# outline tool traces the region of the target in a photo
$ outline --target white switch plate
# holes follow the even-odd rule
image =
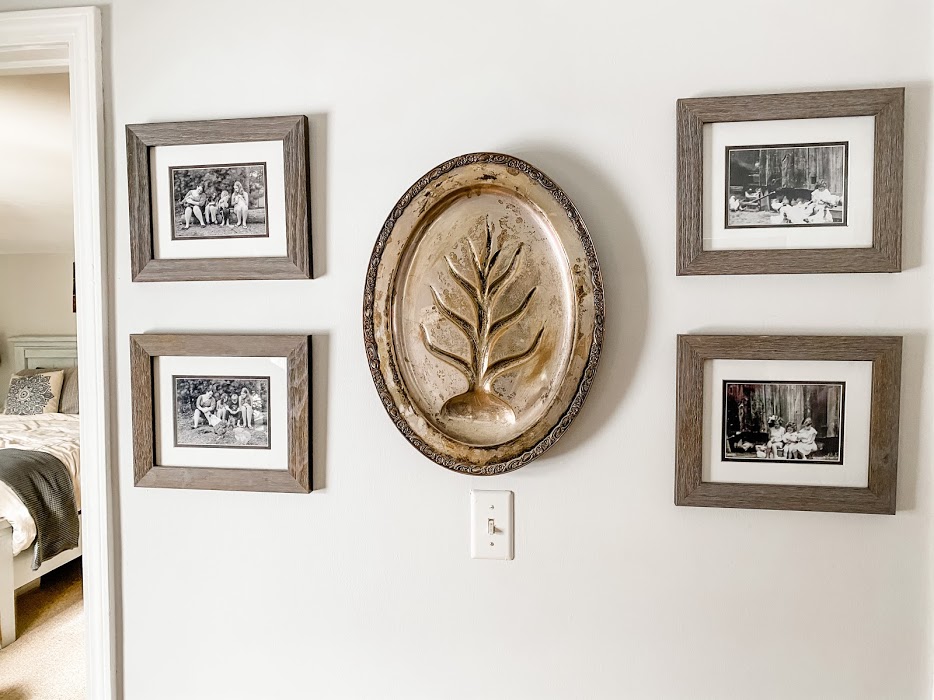
[[[514,534],[513,491],[472,490],[470,493],[471,517],[470,531],[471,535],[471,557],[475,559],[487,559],[510,560],[514,559]]]

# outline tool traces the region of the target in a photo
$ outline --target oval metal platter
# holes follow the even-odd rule
[[[403,195],[383,225],[368,267],[364,301],[364,336],[370,370],[380,398],[395,425],[421,453],[450,470],[475,475],[495,475],[518,469],[543,453],[560,438],[579,411],[593,381],[603,341],[605,316],[602,277],[593,244],[579,213],[565,193],[543,173],[522,160],[502,154],[472,153],[447,161],[424,176]]]

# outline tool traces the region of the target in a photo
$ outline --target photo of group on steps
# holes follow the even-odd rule
[[[767,382],[723,382],[723,461],[761,460],[766,461],[805,460],[830,464],[842,464],[845,382],[786,382],[771,381]]]

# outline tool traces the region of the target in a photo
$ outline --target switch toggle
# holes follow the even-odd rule
[[[477,559],[489,559],[510,560],[514,559],[514,519],[513,510],[514,496],[512,491],[498,491],[474,490],[470,492],[471,516],[471,557]]]

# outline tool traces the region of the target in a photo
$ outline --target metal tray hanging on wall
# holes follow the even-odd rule
[[[368,267],[364,301],[364,337],[371,374],[383,404],[398,429],[426,456],[448,469],[475,475],[495,475],[518,469],[546,451],[566,430],[579,411],[593,381],[604,335],[604,294],[600,269],[590,236],[578,212],[565,193],[543,173],[522,160],[502,154],[474,153],[447,161],[424,176],[403,195],[383,225]]]

